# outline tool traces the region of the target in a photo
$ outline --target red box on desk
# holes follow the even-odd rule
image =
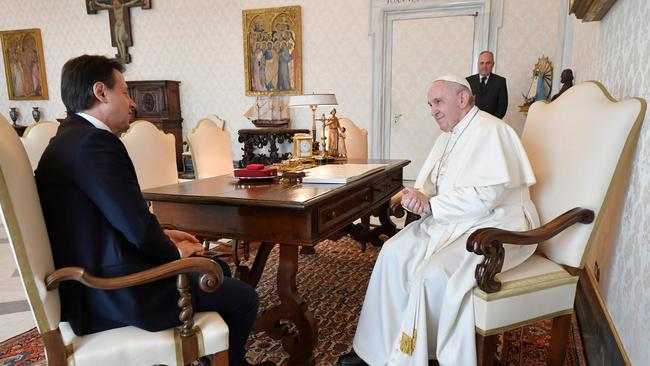
[[[273,167],[266,167],[261,164],[249,164],[246,168],[238,169],[234,169],[234,176],[238,178],[256,178],[273,177],[277,176],[277,168]]]

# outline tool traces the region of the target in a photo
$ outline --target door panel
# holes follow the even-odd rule
[[[412,161],[404,170],[404,180],[414,180],[435,140],[441,133],[430,112],[426,98],[426,94],[434,78],[449,73],[455,73],[461,76],[467,76],[471,73],[474,32],[474,16],[454,16],[399,20],[393,21],[392,44],[390,104],[391,109],[390,148],[390,159],[408,159]]]

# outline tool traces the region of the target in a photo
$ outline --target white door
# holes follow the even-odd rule
[[[404,180],[414,180],[435,140],[441,132],[431,114],[427,103],[426,94],[434,78],[449,73],[454,73],[460,76],[468,76],[472,72],[474,41],[474,15],[397,20],[393,23],[392,32],[391,79],[389,92],[386,99],[389,103],[391,121],[389,130],[390,140],[389,159],[407,159],[412,161],[404,170]]]

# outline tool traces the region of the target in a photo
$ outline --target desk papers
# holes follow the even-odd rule
[[[305,171],[306,175],[302,180],[303,183],[343,184],[384,169],[388,164],[330,164],[316,167]]]

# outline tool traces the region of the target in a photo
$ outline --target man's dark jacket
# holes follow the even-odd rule
[[[501,119],[505,116],[508,105],[508,95],[506,83],[506,79],[496,74],[490,73],[486,86],[481,86],[480,81],[479,74],[475,74],[467,77],[466,79],[469,83],[476,99],[475,104],[478,108]]]
[[[122,142],[110,132],[97,128],[78,115],[73,115],[59,127],[58,132],[44,152],[35,173],[37,185],[50,240],[56,269],[67,266],[81,266],[94,276],[109,277],[129,274],[147,269],[179,258],[178,250],[163,232],[155,216],[150,213],[141,193],[134,167]],[[73,281],[65,281],[60,288],[62,319],[68,321],[76,334],[86,334],[128,325],[133,325],[153,332],[177,325],[179,310],[176,305],[177,295],[174,277],[146,285],[116,290],[94,290]]]

